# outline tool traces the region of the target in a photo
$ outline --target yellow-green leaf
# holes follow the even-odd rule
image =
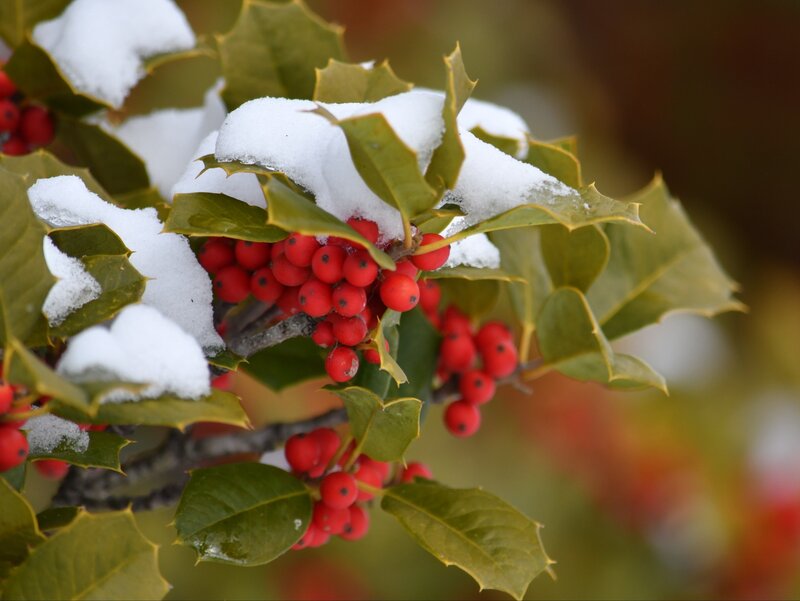
[[[34,512],[29,504],[4,478],[0,478],[0,584],[4,580],[11,568],[23,562],[28,555],[30,549],[45,540],[37,525]]]
[[[516,157],[520,149],[520,144],[519,140],[510,137],[495,135],[488,132],[478,125],[469,131],[479,139],[497,148],[507,154]]]
[[[120,450],[132,442],[111,432],[88,431],[89,443],[88,448],[82,452],[76,451],[71,444],[61,444],[49,452],[33,453],[29,455],[30,460],[35,461],[39,459],[56,459],[85,468],[102,468],[122,473],[119,457]]]
[[[385,330],[391,327],[395,327],[399,321],[399,316],[393,310],[387,310],[375,330],[374,346],[380,357],[380,369],[390,374],[393,380],[399,385],[403,384],[408,381],[406,374],[392,355],[390,349],[387,349],[387,338]]]
[[[157,547],[141,534],[131,511],[96,514],[81,513],[73,521],[36,548],[24,563],[11,574],[2,593],[3,600],[66,599],[90,599],[123,600],[128,599],[159,600],[168,592],[168,585],[159,572],[157,558]]]
[[[395,517],[420,545],[447,566],[455,565],[473,577],[481,589],[492,589],[506,592],[516,599],[522,599],[531,581],[554,563],[546,554],[540,538],[541,526],[499,498],[481,489],[453,489],[434,482],[421,482],[396,486],[385,491],[380,507]]]
[[[13,48],[24,42],[26,35],[38,22],[51,19],[59,15],[71,0],[0,0],[0,35],[7,44]]]
[[[412,84],[399,79],[390,67],[388,61],[384,61],[370,68],[366,68],[361,65],[342,62],[332,58],[324,68],[316,70],[316,82],[314,90],[313,99],[321,102],[336,103],[365,102],[374,102],[386,97],[405,92],[412,88]]]
[[[97,223],[98,224],[80,225],[55,229],[51,229],[48,234],[53,242],[63,253],[76,258],[97,255],[109,255],[130,256],[130,251],[118,235],[105,224]]]
[[[566,227],[559,225],[549,225],[541,227],[541,236],[542,254],[552,281],[555,287],[572,286],[585,292],[603,270],[609,258],[609,241],[599,226],[588,226],[570,231]]]
[[[525,161],[537,167],[546,173],[555,177],[570,187],[579,188],[583,186],[580,163],[574,153],[566,149],[564,143],[550,143],[538,141],[528,136],[528,153]]]
[[[80,508],[72,506],[64,507],[51,507],[40,512],[35,516],[39,527],[43,531],[51,531],[65,526],[72,522],[80,513]]]
[[[254,463],[237,463],[193,471],[177,509],[174,523],[178,534],[177,542],[195,549],[199,560],[250,566],[268,563],[288,550],[305,532],[310,522],[312,513],[312,499],[309,489],[293,475],[273,466]]]
[[[38,179],[47,178],[63,175],[75,175],[81,178],[88,189],[107,201],[112,202],[110,195],[103,188],[87,169],[68,165],[44,149],[38,149],[33,152],[20,156],[13,156],[0,154],[0,166],[25,178],[26,183],[30,186]]]

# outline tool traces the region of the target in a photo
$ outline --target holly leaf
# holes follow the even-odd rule
[[[478,125],[469,131],[479,139],[497,148],[507,154],[516,157],[520,149],[520,143],[517,139],[509,137],[492,134],[488,132]]]
[[[316,69],[324,67],[330,59],[343,60],[344,54],[341,27],[326,23],[314,14],[299,0],[284,2],[260,0],[244,0],[238,20],[231,30],[217,39],[223,74],[226,84],[221,95],[231,111],[247,100],[266,96],[296,98],[311,98],[314,91]]]
[[[463,278],[448,278],[440,280],[444,305],[454,304],[463,312],[474,317],[480,317],[491,311],[495,306],[499,298],[501,290],[500,280],[492,279],[476,279],[472,280]]]
[[[394,461],[401,460],[409,444],[419,436],[419,422],[422,401],[412,398],[399,398],[385,402],[373,392],[364,388],[352,386],[342,389],[329,389],[344,401],[353,436],[361,446],[362,452],[372,458],[381,461]]]
[[[606,266],[610,252],[608,238],[598,226],[588,226],[570,231],[560,224],[541,227],[541,238],[542,254],[554,287],[571,286],[585,292]]]
[[[386,97],[409,91],[413,85],[398,78],[387,61],[383,61],[379,64],[370,68],[366,68],[362,65],[343,62],[331,58],[323,69],[316,69],[316,82],[314,90],[313,99],[322,102],[334,103],[367,102],[375,102]]]
[[[275,346],[264,349],[248,358],[248,363],[242,367],[244,371],[273,390],[278,391],[307,380],[326,375],[323,357],[319,347],[308,337],[296,337],[285,341]]]
[[[665,315],[674,311],[683,311],[709,316],[722,312],[743,310],[745,306],[733,297],[737,286],[722,269],[709,246],[692,224],[678,201],[671,196],[659,176],[646,188],[634,197],[634,201],[642,204],[642,216],[656,234],[616,225],[608,225],[605,232],[610,242],[611,252],[608,265],[586,294],[606,336],[613,339],[658,321]]]
[[[28,154],[20,156],[0,155],[0,167],[24,177],[28,186],[43,178],[48,178],[63,175],[74,175],[80,178],[89,190],[109,202],[113,202],[110,196],[92,175],[88,169],[67,165],[45,149],[38,149]]]
[[[157,547],[142,535],[130,510],[93,514],[81,512],[73,521],[37,547],[23,564],[10,575],[3,592],[3,599],[96,599],[121,600],[125,599],[160,600],[170,588],[159,572],[157,560]]]
[[[273,466],[254,463],[236,463],[193,471],[179,503],[174,520],[179,544],[190,546],[197,552],[198,560],[249,566],[268,563],[284,553],[305,534],[312,517],[312,499],[309,489],[299,480],[290,474]]]
[[[577,158],[574,151],[568,150],[574,142],[573,138],[571,142],[560,142],[550,143],[538,141],[527,135],[528,151],[525,161],[537,167],[544,172],[552,176],[573,188],[579,188],[583,186],[580,163]]]
[[[38,22],[54,18],[60,14],[71,0],[3,0],[0,4],[0,35],[7,44],[13,48],[24,42],[27,33],[31,31]]]
[[[27,557],[31,548],[43,542],[45,538],[37,526],[34,511],[24,497],[15,490],[4,478],[0,478],[0,584],[4,579],[10,570],[24,561]]]
[[[394,270],[395,266],[394,261],[384,252],[378,249],[352,228],[315,204],[315,203],[294,191],[275,177],[270,177],[266,183],[262,185],[268,200],[267,205],[268,223],[285,231],[298,232],[305,235],[324,236],[335,236],[359,243],[363,246],[374,260],[384,269]]]
[[[238,173],[247,173],[269,177],[276,175],[278,172],[256,164],[250,164],[237,161],[218,161],[213,153],[201,157],[195,160],[202,162],[204,166],[198,177],[207,170],[217,168],[222,169],[228,177]]]
[[[219,236],[256,242],[277,242],[287,237],[288,233],[280,228],[267,224],[267,212],[259,207],[252,206],[221,193],[198,193],[176,194],[173,200],[172,208],[165,224],[165,231],[178,233],[190,236]]]
[[[119,454],[122,448],[128,445],[131,441],[110,432],[88,431],[89,441],[88,448],[82,452],[76,451],[71,443],[63,443],[51,451],[30,454],[29,459],[33,461],[44,459],[57,459],[84,468],[101,468],[123,473],[120,465]]]
[[[387,310],[379,321],[378,325],[375,330],[374,339],[374,348],[378,352],[380,359],[379,368],[388,373],[397,384],[401,385],[409,381],[403,370],[392,354],[390,346],[387,350],[388,341],[387,334],[387,330],[391,328],[395,328],[399,322],[399,314],[392,310]]]
[[[445,189],[452,189],[455,185],[465,154],[460,138],[457,120],[457,116],[464,104],[471,94],[478,80],[470,80],[464,67],[460,47],[457,43],[453,52],[444,58],[446,74],[445,93],[442,115],[445,128],[442,141],[433,153],[431,161],[425,174],[425,179],[436,192],[436,199],[440,198]]]
[[[642,360],[632,357],[615,354],[597,322],[583,293],[575,288],[563,287],[556,290],[545,300],[537,320],[537,336],[541,353],[547,367],[554,368],[568,376],[576,379],[597,381],[626,388],[651,386],[667,392],[666,385],[663,378]]]
[[[0,250],[0,337],[0,343],[6,342],[12,335],[26,342],[38,331],[44,331],[45,320],[41,310],[45,299],[55,280],[48,269],[44,258],[43,243],[45,229],[34,213],[27,198],[27,187],[23,179],[0,167]]]
[[[129,256],[130,252],[118,235],[105,224],[97,223],[98,224],[81,225],[49,230],[48,235],[53,242],[63,253],[76,258],[80,258],[93,255],[114,255]]]
[[[407,376],[408,381],[395,390],[391,388],[387,395],[396,398],[419,398],[426,404],[431,395],[433,379],[437,364],[440,336],[419,307],[411,311],[402,314],[398,328],[398,340],[397,361]]]
[[[481,268],[463,265],[453,267],[444,267],[424,274],[425,279],[461,279],[469,281],[481,281],[485,280],[509,282],[524,282],[523,278],[500,268]]]
[[[36,515],[36,519],[40,530],[45,531],[52,531],[63,527],[71,523],[80,513],[80,508],[71,506],[64,507],[52,507],[44,510]]]
[[[14,468],[0,473],[0,477],[10,484],[15,490],[20,491],[22,490],[24,485],[27,471],[27,463],[25,461]]]
[[[497,497],[480,489],[451,489],[433,481],[392,486],[383,493],[381,508],[396,518],[420,545],[447,566],[455,565],[473,577],[481,589],[493,589],[506,592],[516,599],[522,599],[531,581],[554,563],[546,554],[540,538],[540,525]]]

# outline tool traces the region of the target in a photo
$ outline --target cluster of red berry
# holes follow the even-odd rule
[[[333,535],[351,541],[360,539],[367,533],[369,526],[369,516],[365,509],[365,504],[373,499],[376,491],[392,481],[411,482],[416,477],[431,478],[432,474],[426,466],[420,463],[410,463],[392,477],[392,464],[374,460],[363,454],[353,459],[354,447],[352,443],[343,449],[341,439],[335,430],[328,428],[319,428],[307,434],[298,434],[288,439],[285,448],[285,457],[296,476],[308,479],[315,484],[319,499],[315,501],[312,519],[307,530],[292,548],[296,550],[323,546]]]
[[[343,238],[329,237],[324,245],[315,237],[294,233],[285,240],[271,244],[214,238],[207,240],[198,253],[199,263],[214,277],[213,288],[218,298],[226,302],[239,303],[251,294],[262,302],[277,305],[285,317],[301,312],[319,320],[311,337],[319,346],[330,349],[325,362],[326,371],[334,382],[346,382],[357,374],[360,362],[357,350],[364,350],[363,359],[372,363],[380,363],[379,354],[369,342],[369,332],[376,327],[378,318],[389,308],[403,313],[412,309],[421,301],[422,292],[417,282],[420,270],[432,270],[441,267],[449,257],[449,246],[397,261],[395,270],[382,270],[363,247]],[[372,244],[376,244],[379,237],[378,226],[372,221],[353,218],[346,222]],[[442,239],[438,234],[425,234],[421,237],[420,248]]]
[[[44,146],[52,142],[55,130],[53,120],[49,111],[45,108],[24,102],[15,85],[4,71],[0,70],[0,150],[6,155],[23,155],[38,147]]]

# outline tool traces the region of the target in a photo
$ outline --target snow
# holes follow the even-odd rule
[[[76,452],[83,453],[89,448],[89,437],[87,432],[82,431],[76,423],[63,419],[51,414],[44,415],[31,418],[20,428],[26,431],[31,454],[48,454],[60,447],[64,446]]]
[[[192,156],[191,160],[183,173],[172,188],[167,198],[171,201],[174,194],[197,192],[222,193],[253,206],[266,207],[265,199],[257,178],[255,174],[247,173],[237,173],[227,177],[223,169],[210,169],[200,174],[204,167],[203,163],[196,160],[202,157],[214,153],[218,135],[218,131],[213,131],[202,140]]]
[[[106,102],[115,108],[119,108],[130,90],[145,74],[143,61],[151,56],[191,49],[195,44],[195,37],[184,15],[171,0],[74,0],[58,18],[37,24],[33,31],[33,41],[49,52],[60,69],[77,90]]]
[[[255,164],[283,172],[295,182],[313,193],[319,206],[342,220],[355,216],[373,220],[378,224],[383,240],[401,238],[403,233],[400,214],[371,191],[359,175],[352,161],[345,137],[340,128],[311,112],[319,104],[309,101],[278,98],[262,98],[247,102],[228,115],[219,133],[215,153],[217,160],[228,161],[236,160],[248,164]],[[441,116],[443,97],[430,92],[412,91],[383,99],[375,103],[319,103],[339,119],[381,112],[402,141],[417,153],[420,167],[423,171],[430,161],[433,151],[440,142],[444,128]]]
[[[48,293],[43,306],[43,311],[51,326],[56,326],[63,322],[68,315],[85,304],[99,297],[102,290],[100,285],[85,269],[81,262],[65,254],[57,248],[49,237],[44,237],[44,256],[48,269],[57,280]]]
[[[206,92],[203,106],[195,108],[158,110],[146,115],[134,116],[117,125],[112,125],[106,120],[101,121],[101,127],[122,141],[144,160],[151,182],[156,186],[163,197],[171,200],[173,187],[185,171],[187,162],[196,158],[195,152],[201,141],[222,124],[227,113],[216,86]]]
[[[163,225],[153,208],[131,210],[115,207],[88,190],[82,180],[76,176],[59,176],[38,180],[28,191],[29,199],[34,210],[39,217],[54,227],[62,227],[96,223],[103,223],[116,232],[131,251],[130,262],[144,276],[149,278],[141,302],[157,308],[162,314],[176,323],[195,338],[210,354],[224,346],[213,326],[211,285],[207,274],[198,263],[186,239],[180,235],[162,232]]]
[[[65,351],[57,364],[57,372],[77,381],[117,381],[147,384],[146,388],[138,393],[120,389],[112,391],[103,401],[119,402],[145,398],[155,398],[169,393],[183,398],[194,399],[211,394],[210,374],[202,349],[192,337],[154,308],[144,305],[129,305],[121,311],[110,327],[94,326],[71,338]]]
[[[500,253],[498,248],[491,242],[486,234],[475,234],[459,241],[451,245],[451,250],[447,261],[443,267],[447,268],[461,266],[465,266],[496,269],[500,267]]]
[[[466,156],[454,189],[445,195],[444,202],[452,202],[458,204],[466,216],[466,225],[472,225],[509,210],[519,205],[532,203],[546,205],[554,202],[557,197],[577,194],[574,190],[534,166],[520,161],[489,144],[482,141],[466,130],[461,130],[460,134]]]

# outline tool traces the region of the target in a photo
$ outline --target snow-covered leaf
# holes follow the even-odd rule
[[[528,135],[528,153],[525,161],[537,167],[546,173],[555,177],[569,186],[575,188],[579,188],[583,186],[580,163],[574,153],[564,147],[569,146],[569,142],[555,143],[549,143],[535,140]]]
[[[63,443],[48,451],[31,452],[29,456],[30,460],[45,459],[54,459],[64,461],[71,464],[85,468],[100,468],[112,470],[122,473],[120,465],[119,454],[122,448],[128,445],[131,441],[110,432],[91,431],[87,433],[89,440],[88,448],[83,451],[77,451],[71,444]]]
[[[469,131],[477,138],[497,148],[503,152],[515,157],[519,149],[519,141],[515,138],[491,134],[481,127],[477,126]]]
[[[313,99],[323,102],[340,103],[353,102],[373,102],[392,95],[405,92],[412,88],[413,85],[398,78],[387,61],[368,68],[362,65],[342,62],[332,58],[324,68],[316,70],[316,82],[314,90]]]

